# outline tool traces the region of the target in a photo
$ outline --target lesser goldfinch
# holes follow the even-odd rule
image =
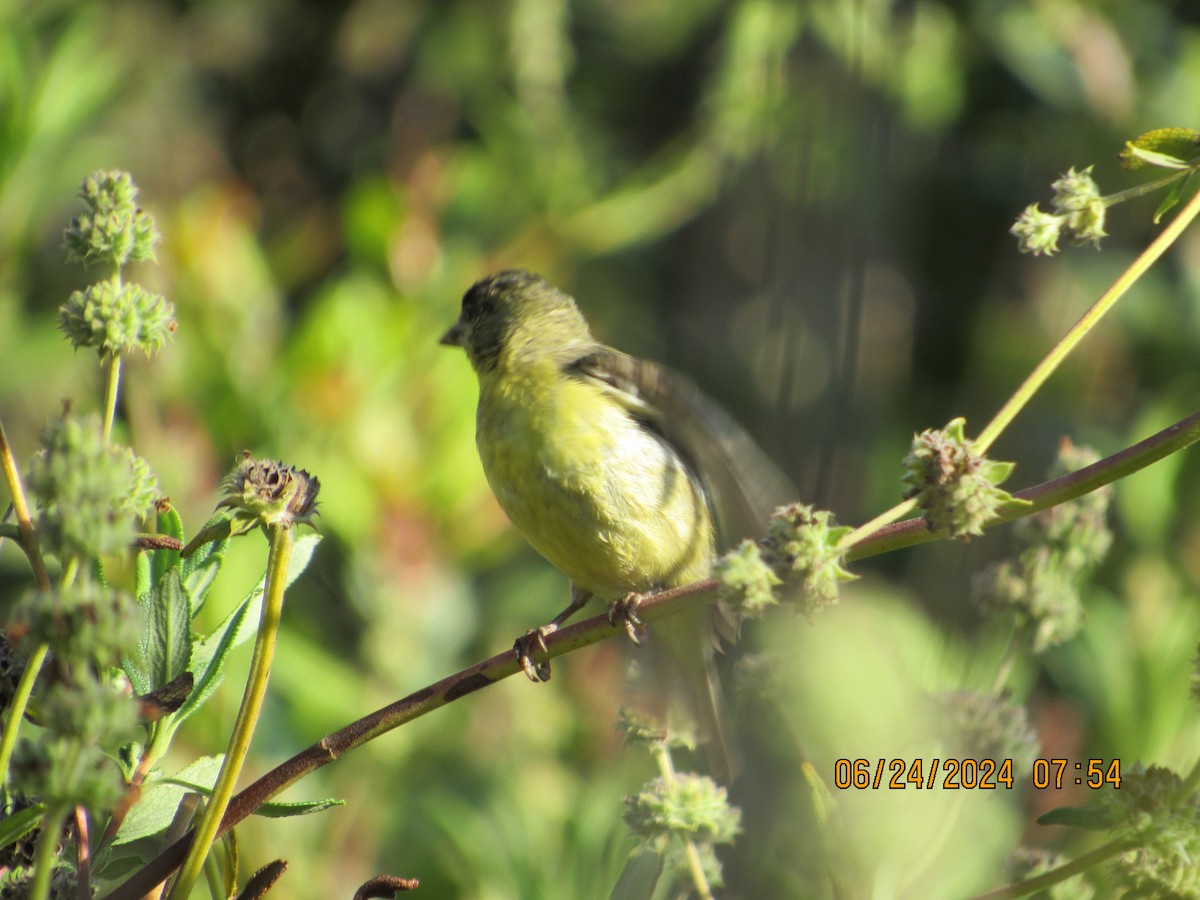
[[[786,482],[749,437],[687,381],[650,362],[641,361],[596,342],[573,298],[533,273],[513,269],[482,279],[464,294],[460,317],[441,340],[443,344],[464,347],[479,380],[476,440],[485,475],[501,507],[532,546],[571,581],[571,603],[557,618],[529,634],[542,639],[595,596],[614,601],[696,581],[709,575],[721,535],[734,540],[761,531],[773,506],[789,498]],[[701,726],[720,727],[717,718],[709,645],[699,616],[674,617],[659,626],[682,651],[689,680],[704,682],[708,696],[695,701]],[[533,681],[549,677],[548,665],[534,666],[529,659],[530,642],[517,641],[517,656]]]

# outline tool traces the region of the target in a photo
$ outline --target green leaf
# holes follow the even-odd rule
[[[611,900],[651,900],[662,873],[663,863],[661,855],[641,848],[630,855],[610,895]]]
[[[182,581],[184,589],[188,596],[192,617],[196,615],[202,607],[211,586],[223,564],[228,542],[228,536],[202,545],[192,554],[182,561]],[[215,521],[225,517],[219,516],[204,525],[205,530],[212,527]]]
[[[201,768],[194,764],[165,780],[165,782],[187,790],[210,796],[224,755],[204,758],[205,766]],[[317,813],[333,807],[346,805],[346,801],[333,798],[326,798],[318,800],[291,802],[269,802],[262,805],[254,814],[268,818],[287,818]]]
[[[152,568],[150,554],[138,552],[135,557],[135,596],[140,598],[148,595],[153,587]]]
[[[126,819],[117,837],[117,843],[124,843],[157,833],[170,823],[180,800],[189,792],[210,796],[224,760],[224,754],[202,757],[170,776],[164,777],[143,791],[142,798]],[[265,804],[254,814],[270,818],[287,818],[316,813],[337,806],[344,806],[346,801],[333,798],[326,798],[318,800],[291,802],[271,802]]]
[[[346,801],[335,798],[326,798],[318,800],[290,802],[286,803],[278,802],[269,802],[262,805],[254,814],[266,818],[289,818],[318,813],[331,808],[346,805]]]
[[[1134,170],[1150,165],[1159,167],[1178,169],[1189,167],[1200,150],[1200,132],[1190,128],[1166,127],[1143,133],[1132,141],[1126,142],[1125,148],[1118,157],[1123,168]]]
[[[985,460],[981,469],[981,474],[987,481],[993,485],[999,485],[1008,479],[1016,467],[1016,463],[1012,462],[989,460]]]
[[[180,555],[179,551],[166,548],[162,548],[149,553],[151,586],[157,585],[165,573],[179,564]],[[184,531],[181,518],[176,510],[171,506],[159,512],[157,518],[157,529],[159,533],[175,538],[182,543]]]
[[[143,648],[139,647],[135,654],[123,656],[121,662],[121,669],[129,679],[134,693],[140,696],[151,693],[155,688],[152,682],[150,674],[146,667]]]
[[[997,513],[1011,511],[1015,511],[1023,509],[1033,505],[1032,501],[1009,494],[1007,492],[1001,491],[1004,496],[998,500],[996,511]]]
[[[1111,828],[1113,823],[1107,810],[1097,807],[1061,807],[1045,813],[1036,820],[1039,825],[1060,825],[1091,830],[1107,830]]]
[[[285,581],[285,588],[291,586],[294,582],[305,570],[309,564],[313,554],[322,539],[321,534],[312,533],[296,538],[289,561]],[[260,596],[265,586],[265,575],[256,590]]]
[[[1155,211],[1153,218],[1154,224],[1159,224],[1162,217],[1166,213],[1172,208],[1181,202],[1181,196],[1183,187],[1187,184],[1190,179],[1190,175],[1184,177],[1182,180],[1174,183]]]
[[[193,691],[183,705],[173,716],[172,721],[177,724],[187,718],[209,698],[221,681],[225,662],[232,649],[254,632],[252,628],[243,626],[252,608],[253,594],[242,601],[218,628],[213,633],[194,644],[190,666],[194,679]]]
[[[113,845],[117,846],[157,834],[166,829],[172,820],[186,790],[176,785],[157,783],[143,788],[139,800],[129,811],[113,841]]]
[[[185,794],[191,791],[209,795],[223,760],[223,755],[201,757],[182,769],[174,775],[144,786],[139,800],[126,817],[114,841],[114,845],[124,844],[160,833],[171,823]]]
[[[160,688],[188,670],[192,649],[192,641],[188,600],[180,581],[178,569],[170,569],[143,601],[147,622],[147,630],[141,648],[140,668],[147,676],[150,683],[148,690],[142,690],[137,684],[138,692],[143,694]]]
[[[177,724],[198,709],[211,695],[221,681],[224,665],[229,654],[235,647],[247,641],[256,633],[265,581],[265,576],[214,631],[193,644],[189,668],[196,680],[191,694],[183,705],[174,715],[173,721]],[[306,568],[322,536],[310,533],[296,540],[289,563],[285,583],[289,586]],[[219,550],[212,551],[215,558],[212,565],[219,568],[224,551],[224,541]],[[206,545],[183,563],[186,574],[187,563],[216,545]]]
[[[0,849],[6,848],[35,830],[40,823],[45,812],[45,805],[39,803],[21,810],[14,814],[0,820]]]

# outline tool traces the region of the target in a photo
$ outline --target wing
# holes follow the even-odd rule
[[[710,500],[723,548],[747,537],[761,538],[774,508],[797,497],[793,486],[741,427],[687,379],[654,363],[639,360],[607,347],[600,347],[565,366],[567,373],[598,385],[635,417],[663,436],[697,473]]]

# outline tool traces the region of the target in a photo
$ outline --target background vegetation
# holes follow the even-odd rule
[[[485,485],[473,445],[474,379],[463,357],[436,344],[473,279],[505,266],[534,268],[575,294],[603,340],[685,371],[743,421],[813,503],[856,525],[900,499],[899,462],[914,432],[961,415],[978,428],[1081,312],[1155,233],[1152,198],[1118,208],[1104,250],[1073,249],[1052,260],[1020,256],[1007,228],[1067,165],[1089,166],[1106,192],[1135,183],[1114,161],[1124,141],[1154,126],[1186,125],[1200,98],[1200,10],[1164,0],[598,2],[590,0],[68,2],[6,0],[0,11],[0,415],[22,460],[65,397],[87,408],[99,394],[93,356],[72,353],[55,329],[55,309],[87,276],[62,264],[61,235],[83,175],[114,166],[132,171],[164,235],[159,266],[137,274],[178,306],[175,340],[152,360],[128,364],[118,428],[155,467],[160,485],[194,531],[215,505],[218,481],[244,447],[303,467],[321,477],[321,551],[294,589],[249,777],[364,712],[496,651],[562,606],[567,585],[510,530]],[[1009,528],[968,544],[936,544],[860,564],[840,606],[810,623],[777,611],[743,648],[772,650],[789,676],[778,709],[740,721],[754,773],[732,789],[751,835],[724,856],[732,895],[824,896],[829,860],[881,895],[957,896],[1001,884],[1004,856],[1020,840],[1077,854],[1089,844],[1031,819],[1048,808],[1087,802],[1087,788],[1037,792],[1023,773],[1013,794],[962,796],[952,810],[909,793],[834,792],[850,841],[823,847],[798,762],[807,758],[828,783],[834,758],[913,756],[893,739],[929,692],[992,684],[1005,636],[987,633],[969,602],[972,576],[1012,548]],[[515,678],[385,737],[299,786],[303,797],[342,796],[349,806],[302,819],[242,826],[243,859],[287,858],[286,897],[343,897],[379,870],[418,877],[428,897],[605,897],[630,849],[618,802],[653,773],[614,731],[626,649],[612,642],[561,661],[546,687]],[[1200,627],[1200,463],[1193,451],[1121,482],[1110,516],[1115,548],[1084,593],[1087,621],[1073,642],[1016,663],[1009,685],[1028,709],[1044,756],[1192,766],[1200,740],[1188,674]],[[1009,488],[1040,482],[1062,435],[1110,453],[1195,410],[1200,312],[1200,237],[1189,233],[1061,370],[993,451],[1019,465]],[[228,571],[204,611],[213,626],[262,574],[261,545],[233,544]],[[180,760],[222,747],[239,698],[227,689],[178,738]],[[21,555],[0,552],[0,603],[17,597],[30,580]]]

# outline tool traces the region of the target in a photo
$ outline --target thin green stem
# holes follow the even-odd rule
[[[35,683],[49,650],[49,644],[43,643],[34,649],[27,662],[13,698],[4,727],[3,736],[0,740],[0,784],[6,784],[9,764],[16,742],[19,729],[22,721]]]
[[[186,859],[170,894],[171,900],[186,900],[199,877],[206,857],[220,830],[222,819],[233,795],[235,785],[246,757],[265,695],[282,615],[287,567],[293,546],[294,534],[291,527],[276,524],[269,527],[270,548],[260,623],[246,688],[223,764]]]
[[[50,589],[50,579],[41,555],[39,543],[32,522],[29,508],[19,471],[1,421],[0,424],[0,463],[10,495],[13,508],[22,539],[22,547],[29,561],[39,588],[44,591]]]
[[[41,823],[41,831],[35,851],[34,866],[34,875],[28,897],[32,900],[45,900],[49,897],[53,873],[56,862],[56,851],[64,821],[71,808],[67,805],[60,803],[49,808]]]
[[[121,355],[115,352],[110,356],[104,398],[103,436],[106,443],[110,442],[118,398],[121,366]],[[110,281],[112,285],[114,296],[120,296],[123,289],[121,269],[119,264],[114,266]]]
[[[222,880],[217,860],[214,854],[210,853],[206,858],[204,866],[204,872],[205,878],[210,895],[214,900],[225,900],[226,895],[222,888]]]
[[[985,453],[1075,347],[1154,262],[1156,262],[1200,212],[1200,191],[1198,191],[1158,236],[1102,295],[1038,365],[975,440],[974,445],[978,452]]]
[[[1081,873],[1106,860],[1138,846],[1137,842],[1126,838],[1121,838],[1109,842],[1053,870],[1017,883],[978,895],[974,900],[1002,900],[1030,895],[1053,886],[1069,878]]]
[[[1102,199],[1107,207],[1152,193],[1174,182],[1187,177],[1196,171],[1195,160],[1193,163],[1179,170],[1155,180],[1148,182],[1102,197]]]
[[[884,527],[902,518],[915,509],[917,505],[916,499],[909,499],[895,506],[855,529],[844,537],[839,543],[839,549],[845,550]]]
[[[104,402],[103,436],[106,443],[110,443],[119,390],[121,366],[121,355],[113,352],[110,357],[105,391]]]
[[[713,900],[712,890],[705,874],[699,851],[694,842],[685,835],[681,835],[690,876],[698,897],[702,900]],[[652,751],[664,781],[670,783],[675,781],[675,771],[668,746],[664,743],[656,743]]]

